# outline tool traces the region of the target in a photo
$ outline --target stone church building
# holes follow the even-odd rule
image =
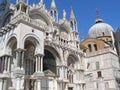
[[[89,31],[89,37],[80,43],[77,25],[77,21],[74,14],[73,10],[71,9],[70,17],[69,21],[66,17],[66,12],[67,11],[63,10],[63,18],[61,19],[58,18],[58,13],[56,5],[54,0],[52,0],[51,5],[49,10],[46,9],[45,5],[43,0],[42,0],[37,4],[29,5],[27,0],[16,0],[16,4],[14,5],[8,0],[2,0],[2,3],[0,5],[0,90],[119,90],[120,88],[119,60],[116,48],[114,44],[115,42],[113,33],[114,31],[112,27],[109,24],[103,23],[102,19],[98,18],[96,20],[96,24],[91,27]]]

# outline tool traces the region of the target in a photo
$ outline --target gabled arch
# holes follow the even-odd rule
[[[44,10],[43,10],[33,9],[35,10],[31,10],[29,13],[30,17],[33,19],[34,19],[38,18],[36,17],[33,18],[33,16],[37,15],[41,17],[40,19],[45,21],[45,22],[49,28],[50,29],[52,30],[53,25],[52,24],[52,20],[50,15]]]

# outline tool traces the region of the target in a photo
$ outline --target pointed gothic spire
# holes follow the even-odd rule
[[[56,10],[56,5],[54,0],[52,0],[50,9],[55,10]]]
[[[1,4],[0,5],[0,11],[4,11],[10,4],[10,0],[2,0]]]
[[[74,13],[72,8],[71,9],[70,19],[72,20],[76,20]]]
[[[70,25],[73,31],[74,29],[77,33],[78,32],[77,21],[74,14],[73,9],[71,8],[70,21]]]
[[[58,13],[55,2],[56,1],[52,0],[50,9],[50,13],[53,18],[53,21],[57,22],[58,20]]]

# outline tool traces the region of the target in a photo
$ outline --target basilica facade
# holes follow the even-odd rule
[[[30,5],[28,4],[28,0],[17,0],[15,5],[11,4],[9,0],[2,0],[2,3],[0,5],[0,12],[1,10],[0,17],[0,90],[119,90],[120,75],[119,72],[119,60],[117,52],[115,45],[115,39],[113,34],[114,30],[109,24],[103,23],[102,19],[98,18],[96,20],[96,24],[91,27],[89,31],[89,37],[81,42],[80,41],[78,31],[77,21],[74,14],[73,10],[71,9],[70,17],[69,21],[66,17],[66,12],[67,11],[63,10],[63,18],[61,19],[58,18],[58,13],[56,5],[54,0],[52,0],[51,5],[49,10],[46,9],[45,5],[43,0],[36,4]],[[98,32],[99,29],[99,34]]]

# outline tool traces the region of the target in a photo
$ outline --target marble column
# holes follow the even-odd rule
[[[8,71],[7,70],[7,66],[8,58],[5,54],[4,58],[5,62],[4,67],[4,72]]]
[[[40,72],[43,73],[43,55],[39,54],[37,55],[35,55],[36,63],[36,72]]]
[[[16,90],[21,90],[21,86],[22,82],[21,83],[22,79],[23,75],[24,77],[25,71],[23,68],[23,64],[24,54],[25,50],[20,48],[19,48],[15,50],[16,52],[17,68],[14,72],[14,74],[16,78]],[[23,82],[24,82],[24,81],[23,80]]]
[[[7,90],[8,88],[8,79],[10,76],[9,71],[10,73],[10,69],[7,67],[10,67],[10,60],[11,56],[9,55],[5,55],[0,58],[2,58],[1,61],[2,66],[0,67],[4,69],[2,69],[3,71],[2,77],[0,77],[1,81],[0,83],[2,84],[2,90]]]
[[[38,72],[38,57],[37,56],[35,57],[36,63],[36,67],[35,71]]]
[[[16,81],[16,90],[20,90],[20,78],[17,78]]]
[[[10,59],[11,61],[11,56],[8,56],[8,61],[7,68],[7,72],[10,72],[10,67],[11,63]]]
[[[80,90],[83,90],[83,84],[80,85]]]
[[[7,79],[4,78],[3,81],[3,90],[7,90]]]
[[[34,74],[33,75],[33,76],[35,80],[35,85],[34,86],[35,90],[41,90],[41,81],[44,76],[43,69],[43,55],[39,54],[37,54],[36,56],[35,54],[36,65],[36,69]]]
[[[37,85],[37,90],[41,90],[41,80],[39,79],[36,81]]]

